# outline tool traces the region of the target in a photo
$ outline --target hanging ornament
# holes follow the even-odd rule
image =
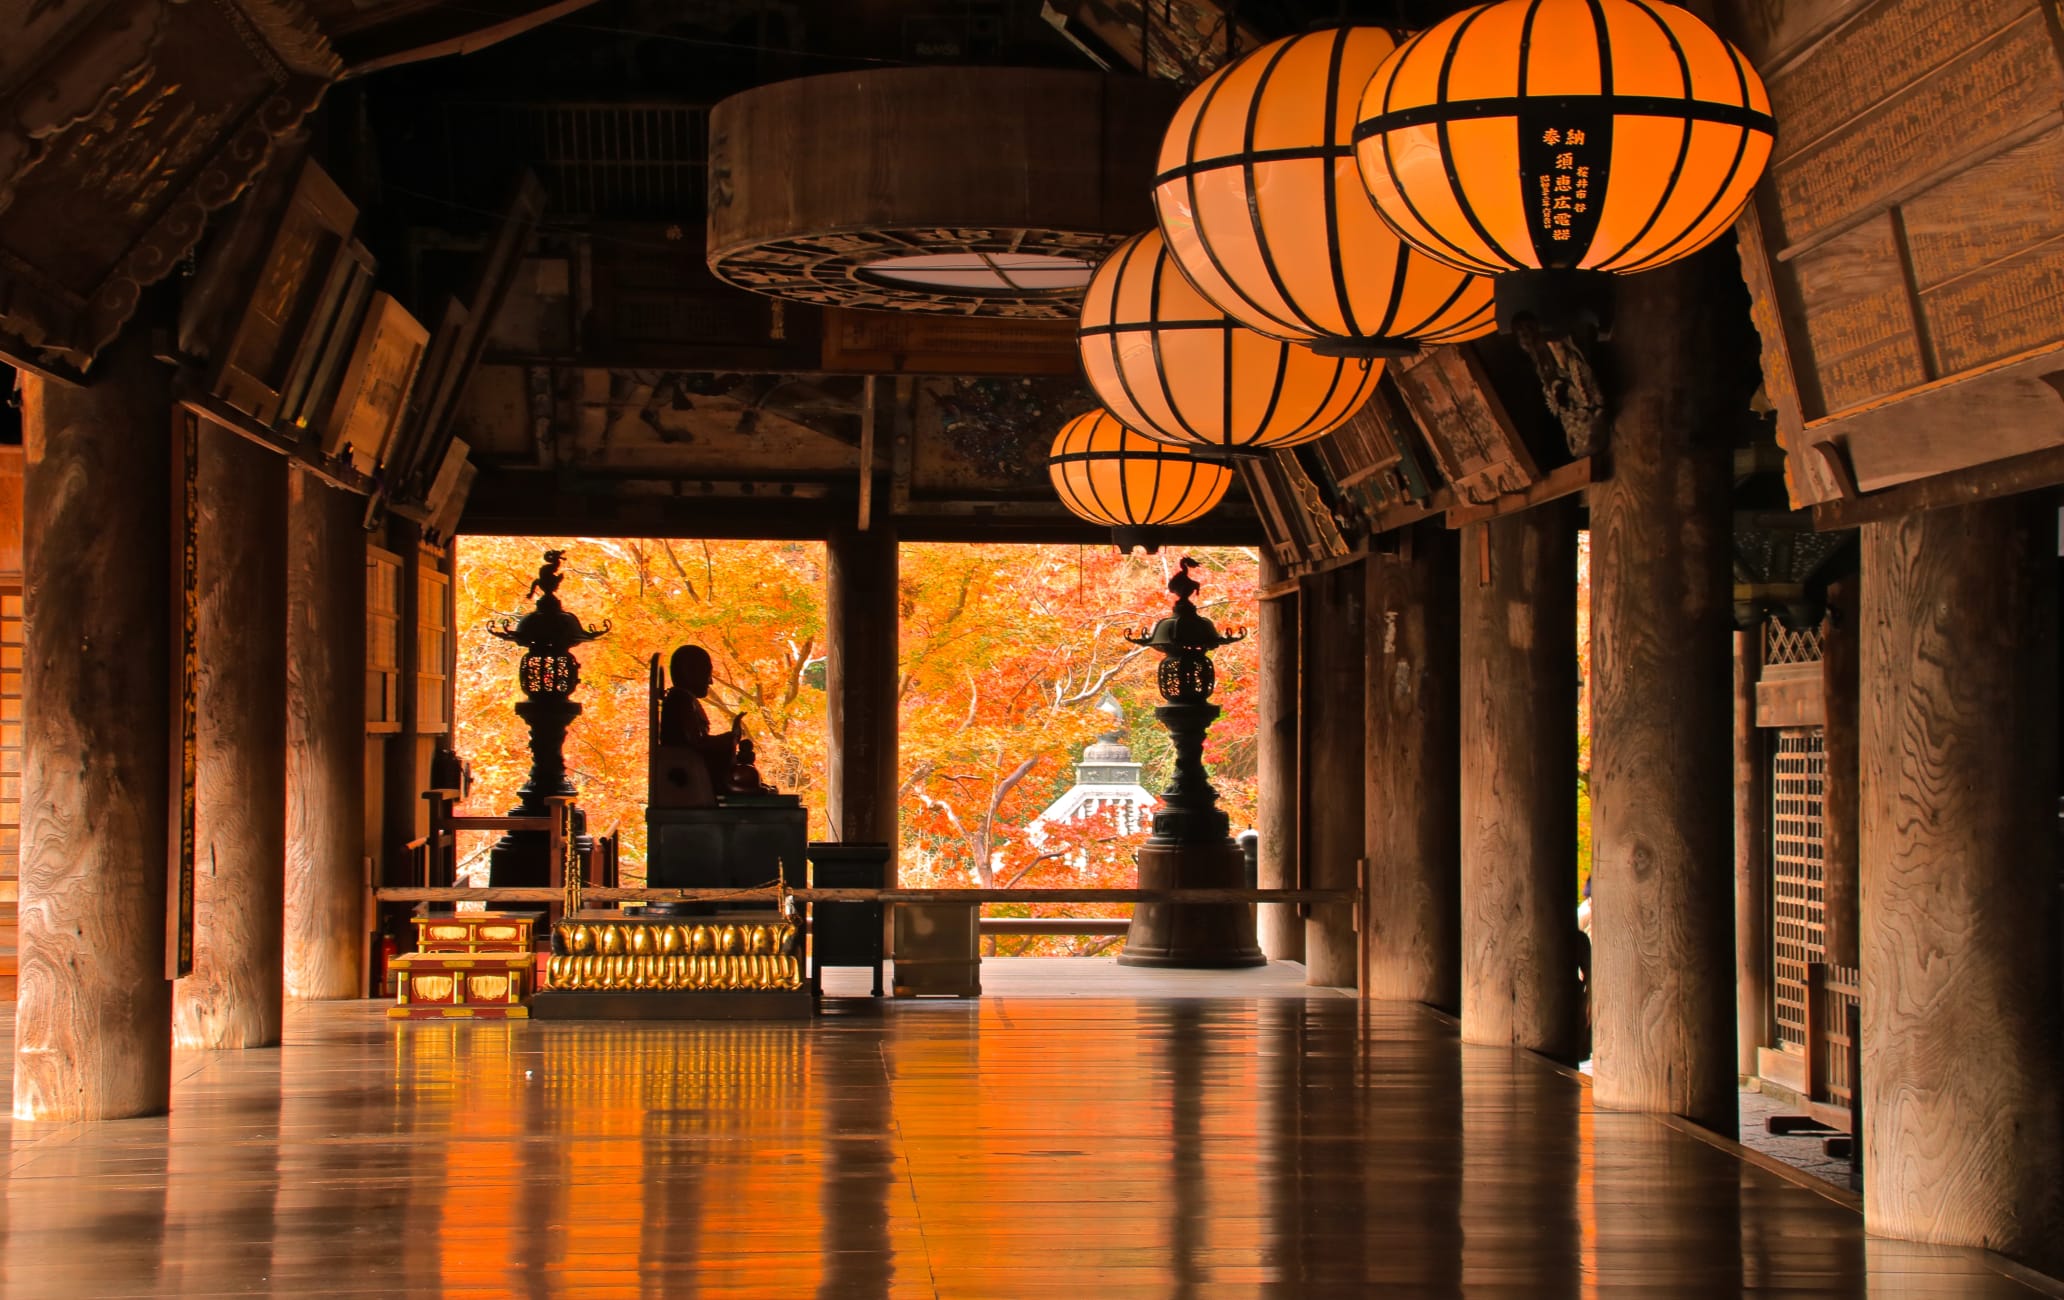
[[[1321,355],[1309,347],[1272,338],[1242,326],[1203,298],[1176,268],[1159,229],[1128,238],[1098,269],[1086,293],[1077,340],[1088,382],[1111,414],[1132,430],[1166,442],[1232,451],[1257,451],[1292,446],[1322,437],[1349,419],[1373,393],[1383,363]]]
[[[1191,522],[1206,514],[1224,498],[1234,473],[1227,464],[1194,456],[1188,449],[1158,442],[1127,429],[1108,412],[1097,408],[1064,424],[1051,448],[1048,469],[1061,502],[1078,517],[1111,526],[1122,549],[1141,544],[1155,550],[1151,530]]]
[[[1632,273],[1664,265],[1704,248],[1731,225],[1769,162],[1775,127],[1766,90],[1744,56],[1688,11],[1662,0],[1500,0],[1450,17],[1406,42],[1383,64],[1363,93],[1355,137],[1361,175],[1384,216],[1413,247],[1462,269],[1498,276],[1501,325],[1530,310],[1552,310],[1556,295],[1596,295],[1598,282],[1582,273]]]
[[[1375,27],[1343,27],[1279,39],[1214,72],[1186,97],[1163,140],[1154,194],[1159,223],[1177,265],[1203,295],[1240,323],[1276,338],[1307,343],[1324,354],[1365,357],[1410,354],[1420,347],[1478,337],[1494,329],[1490,283],[1426,257],[1402,242],[1377,213],[1356,171],[1352,135],[1360,90],[1396,46],[1389,32]]]

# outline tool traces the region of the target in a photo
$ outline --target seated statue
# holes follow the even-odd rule
[[[651,668],[653,694],[650,787],[650,802],[653,806],[676,807],[714,806],[717,794],[731,791],[743,730],[742,715],[735,715],[727,732],[714,734],[703,701],[710,688],[714,669],[709,654],[699,646],[677,648],[670,660],[671,687],[662,692],[658,658],[655,654]]]
[[[764,782],[757,768],[754,745],[750,738],[740,737],[738,744],[736,758],[726,791],[732,794],[757,795],[774,793],[774,788]]]

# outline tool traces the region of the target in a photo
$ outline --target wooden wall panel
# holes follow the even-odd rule
[[[2032,247],[2064,235],[2064,129],[2052,129],[2017,147],[1985,160],[1902,204],[1901,215],[1916,288],[1924,293],[1999,261],[1999,249]]]
[[[1824,233],[1936,173],[1958,168],[1976,153],[2007,138],[2056,106],[2064,94],[2064,76],[2042,15],[2030,4],[2023,4],[2023,15],[2008,28],[1799,152],[1777,162],[1770,170],[1785,242],[1793,245]],[[1826,101],[1826,85],[1812,82],[1794,91],[1803,101]],[[1884,56],[1876,42],[1853,59],[1872,62]],[[1780,118],[1780,138],[1789,138],[1790,124]],[[1963,0],[1943,0],[1959,8]]]
[[[1767,391],[1778,412],[1794,503],[1805,506],[2064,444],[2064,406],[2041,388],[2064,364],[2034,364],[2032,353],[2064,351],[2064,61],[2041,0],[1721,0],[1720,27],[1748,51],[1770,88],[1778,129],[1778,152],[1742,233],[1744,268],[1764,346]],[[1850,474],[1833,473],[1814,444],[1832,444]],[[1918,405],[1930,395],[1950,395],[1923,417]]]
[[[1808,49],[1769,84],[1774,111],[1786,125],[1779,157],[1798,153],[2024,16],[2031,9],[2028,0],[1893,0],[1868,7]],[[1843,6],[1827,3],[1820,8],[1832,11]]]
[[[1794,265],[1793,274],[1804,313],[1808,347],[1821,406],[1835,412],[1927,382],[1929,376],[1922,355],[1893,219],[1888,213],[1804,254]]]

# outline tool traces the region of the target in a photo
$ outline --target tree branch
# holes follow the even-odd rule
[[[1135,647],[1107,669],[1082,691],[1064,699],[1057,699],[1056,708],[1069,707],[1083,702],[1102,691],[1115,676],[1145,651],[1145,647]]]
[[[669,540],[661,539],[661,544],[672,567],[684,585],[691,598],[699,602],[703,599],[687,574]]]
[[[989,860],[995,822],[1001,803],[1011,790],[1033,770],[1041,759],[1036,755],[1023,761],[995,787],[988,805],[977,847],[976,868],[984,888],[994,888],[994,872]]]

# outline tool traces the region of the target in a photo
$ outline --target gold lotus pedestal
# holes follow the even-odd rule
[[[816,994],[806,977],[799,927],[779,917],[650,918],[626,913],[581,911],[554,925],[544,988],[531,999],[532,1014],[538,1019],[759,1019],[804,1018],[816,1013]]]

